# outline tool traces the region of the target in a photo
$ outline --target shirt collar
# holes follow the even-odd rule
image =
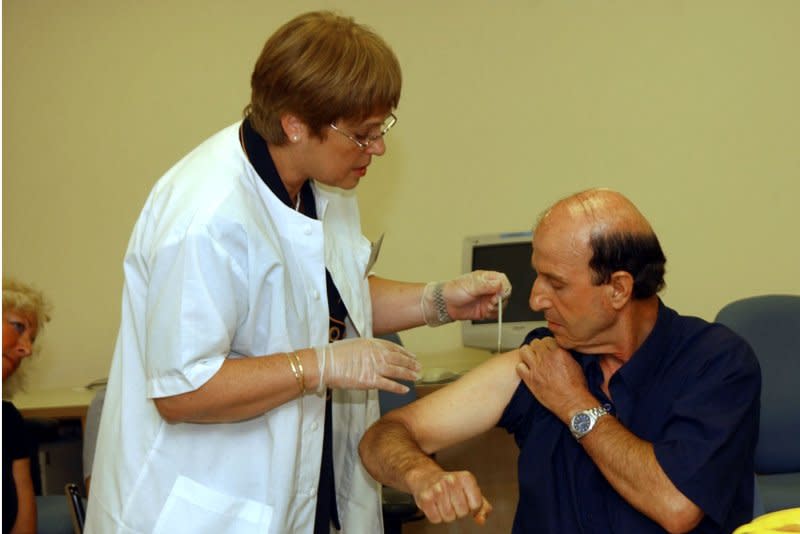
[[[615,382],[622,381],[629,390],[635,392],[647,387],[648,379],[655,375],[655,370],[669,346],[671,325],[676,315],[674,311],[666,307],[659,297],[657,318],[654,327],[646,339],[625,364],[617,371],[612,379],[612,390]],[[590,387],[594,392],[595,386],[599,391],[599,385],[602,380],[602,372],[599,367],[596,355],[588,355],[575,352],[574,354],[584,369],[584,373],[590,383]]]
[[[268,143],[255,131],[250,123],[249,118],[244,118],[241,127],[241,138],[246,155],[259,176],[276,197],[290,208],[295,209],[287,190],[282,181],[268,149]],[[306,180],[301,188],[300,194],[301,202],[301,213],[316,220],[317,216],[314,194],[311,185],[311,180]]]

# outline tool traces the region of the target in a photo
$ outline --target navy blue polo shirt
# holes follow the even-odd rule
[[[675,486],[704,511],[705,517],[692,533],[730,532],[752,518],[754,453],[759,422],[760,370],[751,347],[726,327],[676,313],[659,301],[658,317],[654,329],[632,358],[612,376],[609,385],[611,400],[601,390],[603,376],[596,357],[572,351],[572,355],[582,367],[591,393],[632,433],[653,444],[657,460]],[[566,425],[537,401],[522,381],[497,424],[512,433],[520,449],[518,468],[520,496],[513,529],[513,533],[648,533],[665,532],[659,525],[633,508],[614,490],[580,444],[574,439]],[[524,342],[552,335],[545,327],[530,332]]]

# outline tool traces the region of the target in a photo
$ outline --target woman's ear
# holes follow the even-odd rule
[[[281,116],[281,125],[286,136],[290,143],[296,143],[305,139],[308,135],[308,129],[305,123],[300,118],[293,114],[289,113],[286,113]]]
[[[611,292],[611,302],[613,307],[618,310],[622,308],[632,297],[634,280],[631,274],[625,271],[617,271],[612,273],[609,285]]]

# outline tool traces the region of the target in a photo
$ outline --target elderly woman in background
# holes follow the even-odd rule
[[[30,458],[34,445],[24,426],[22,416],[12,403],[4,400],[2,416],[3,436],[3,466],[2,506],[3,534],[36,534],[36,503],[31,472]],[[8,393],[7,380],[16,372],[23,360],[32,355],[37,336],[49,318],[49,304],[42,293],[28,285],[11,279],[3,279],[3,345],[2,360],[4,395]]]
[[[427,324],[433,326],[457,319],[483,319],[497,314],[498,296],[511,292],[508,279],[500,273],[476,272],[442,283],[406,283],[379,278],[371,273],[376,251],[362,234],[355,190],[374,159],[386,153],[385,136],[395,124],[401,85],[400,65],[392,50],[376,33],[350,19],[324,11],[294,17],[267,40],[251,76],[251,97],[244,119],[218,132],[177,163],[154,187],[135,227],[126,253],[121,325],[110,372],[93,469],[86,533],[191,533],[328,534],[333,527],[349,534],[382,532],[380,487],[365,471],[356,452],[362,433],[379,415],[377,388],[401,393],[408,389],[396,380],[415,380],[420,368],[413,355],[397,345],[372,336]]]

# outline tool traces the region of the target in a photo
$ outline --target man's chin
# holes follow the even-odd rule
[[[571,350],[575,349],[578,345],[575,341],[557,332],[551,331],[558,346],[566,350]]]

